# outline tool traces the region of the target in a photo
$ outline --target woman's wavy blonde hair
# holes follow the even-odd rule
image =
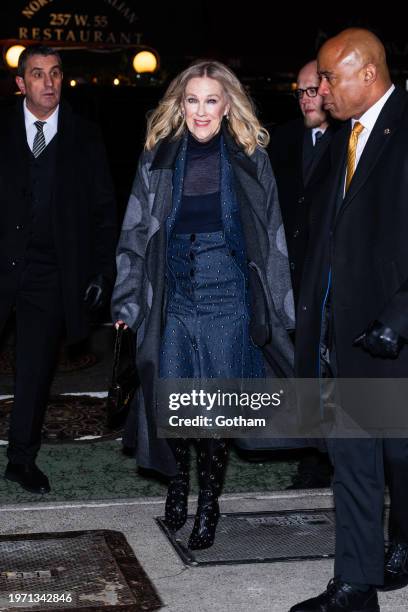
[[[205,61],[194,63],[174,78],[156,109],[149,116],[147,122],[147,131],[145,149],[150,150],[162,139],[171,134],[174,139],[178,138],[186,130],[186,124],[182,109],[183,99],[188,81],[193,78],[204,77],[216,79],[223,88],[230,106],[228,117],[228,126],[230,132],[238,144],[242,146],[247,154],[251,155],[255,150],[257,146],[266,147],[269,142],[269,134],[266,129],[262,127],[256,116],[253,102],[236,76],[228,67],[218,61]]]

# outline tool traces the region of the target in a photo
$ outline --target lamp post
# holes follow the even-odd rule
[[[151,73],[155,72],[158,66],[158,61],[157,57],[154,53],[150,51],[145,50],[139,52],[134,56],[133,61],[133,67],[137,74],[142,74]]]
[[[10,47],[9,47],[5,54],[5,58],[7,65],[11,68],[17,68],[20,55],[25,49],[26,48],[22,45],[14,45]]]

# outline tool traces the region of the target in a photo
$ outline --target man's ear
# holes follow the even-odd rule
[[[17,85],[21,93],[24,95],[26,94],[26,90],[24,80],[22,77],[18,76],[16,76],[15,79]]]
[[[368,63],[364,68],[364,80],[366,85],[369,85],[375,82],[377,78],[377,69],[376,65],[372,63]]]

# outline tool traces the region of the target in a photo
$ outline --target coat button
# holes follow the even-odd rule
[[[290,262],[290,269],[293,270],[295,269],[295,264],[294,262]]]
[[[22,225],[16,225],[16,230],[20,230],[24,228],[23,227]]]
[[[302,308],[303,311],[307,311],[307,306],[305,305],[303,305]]]
[[[293,232],[293,238],[297,238],[298,234],[299,236],[300,231],[301,230],[297,229]]]
[[[302,204],[303,203],[305,199],[304,196],[302,196],[298,198],[298,204]]]

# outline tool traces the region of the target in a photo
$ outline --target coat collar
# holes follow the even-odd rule
[[[186,132],[185,134],[175,140],[171,135],[166,137],[159,143],[150,167],[151,170],[166,169],[174,169],[177,156],[184,139],[188,136]],[[241,146],[238,145],[233,137],[230,133],[225,120],[224,120],[221,127],[223,139],[226,145],[232,161],[234,161],[256,179],[257,173],[256,164],[245,153]]]
[[[315,171],[323,157],[329,146],[334,132],[330,124],[326,129],[318,145],[313,146],[312,161],[309,166],[304,176],[304,187],[308,186],[314,182],[315,175]],[[305,133],[312,140],[312,128],[306,128]]]
[[[178,153],[183,141],[187,136],[187,134],[175,139],[171,134],[158,143],[150,168],[151,171],[162,169],[174,169]]]
[[[222,134],[233,166],[236,165],[244,170],[255,179],[257,179],[257,166],[253,159],[245,153],[244,149],[239,145],[229,131],[226,120],[224,120],[222,124]]]
[[[384,150],[385,150],[393,135],[398,130],[398,125],[407,106],[408,102],[408,98],[404,91],[397,86],[386,102],[376,122],[365,147],[348,190],[341,205],[341,212],[346,208],[363,186],[372,172]],[[337,183],[339,186],[339,199],[342,194],[345,163],[347,152],[348,142],[351,130],[351,122],[348,122],[339,133],[340,145],[337,151],[342,150],[342,155],[338,156],[337,179]]]

